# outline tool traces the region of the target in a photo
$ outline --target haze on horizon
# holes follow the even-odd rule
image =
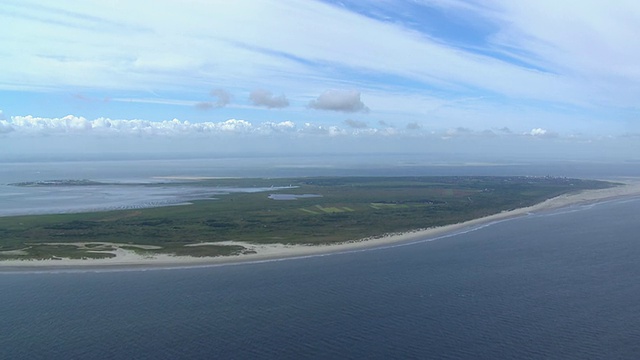
[[[505,158],[638,161],[640,132],[638,101],[640,97],[640,3],[631,0],[566,2],[545,1],[527,2],[502,0],[340,1],[249,0],[245,1],[159,0],[150,8],[147,2],[50,1],[8,0],[0,4],[0,43],[0,124],[1,157],[29,154],[118,153],[268,153],[272,154],[409,153],[488,159]]]

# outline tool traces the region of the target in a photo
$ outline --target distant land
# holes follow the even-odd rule
[[[46,186],[75,186],[104,185],[108,184],[100,182],[84,179],[78,179],[80,180],[72,179],[59,179],[54,180],[45,180],[25,182],[12,183],[8,185],[15,186],[27,187]]]
[[[191,257],[202,260],[212,257],[256,254],[267,248],[276,251],[282,248],[364,242],[391,234],[397,234],[461,223],[534,205],[564,194],[615,187],[619,184],[604,181],[551,177],[444,176],[440,177],[323,177],[282,179],[234,178],[208,178],[172,182],[172,186],[188,187],[257,188],[256,192],[233,193],[192,201],[188,205],[126,210],[60,214],[0,217],[0,258],[5,264],[17,260],[49,260],[82,259],[88,263],[97,259],[106,261],[127,256],[142,259]],[[66,186],[109,185],[85,179],[76,180],[71,179],[16,183],[15,186]],[[155,184],[132,184],[131,186],[155,186]],[[17,261],[26,264],[31,261]]]

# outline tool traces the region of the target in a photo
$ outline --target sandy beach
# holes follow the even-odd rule
[[[241,245],[253,253],[233,256],[205,257],[172,256],[168,254],[142,255],[130,250],[125,250],[119,246],[131,246],[131,244],[104,243],[111,248],[108,252],[114,253],[115,257],[106,259],[92,259],[88,260],[76,259],[24,260],[8,260],[0,261],[0,271],[14,271],[71,268],[121,268],[144,267],[155,268],[201,266],[235,263],[268,261],[279,259],[315,256],[331,253],[341,253],[388,246],[416,241],[435,240],[458,232],[472,229],[484,225],[530,214],[573,206],[583,205],[632,197],[640,196],[640,178],[619,180],[623,185],[606,189],[582,191],[578,193],[561,195],[530,207],[520,208],[461,223],[434,228],[420,229],[404,233],[384,234],[379,237],[362,239],[331,245],[305,245],[257,244],[228,241],[214,243],[217,245]],[[103,243],[87,242],[74,244],[79,247],[89,244],[103,244]],[[187,246],[206,246],[213,243],[200,243]]]

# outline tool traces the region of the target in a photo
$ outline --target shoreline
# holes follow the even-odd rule
[[[368,238],[327,245],[256,244],[230,241],[214,243],[218,245],[240,245],[256,253],[214,257],[200,257],[176,256],[168,254],[140,255],[131,250],[126,250],[119,247],[112,251],[116,256],[108,259],[70,259],[22,260],[18,259],[0,260],[0,272],[56,271],[61,270],[108,270],[184,268],[262,262],[358,251],[410,243],[417,241],[433,241],[446,236],[453,236],[462,230],[471,230],[480,226],[524,216],[536,212],[550,211],[567,207],[585,205],[640,196],[640,179],[618,181],[624,185],[605,189],[587,190],[576,193],[557,196],[532,206],[515,209],[459,223],[432,228],[420,229],[400,233],[386,234],[372,238]],[[191,246],[206,246],[207,243],[188,245]],[[131,246],[129,243],[122,246]],[[90,244],[90,241],[82,244]]]

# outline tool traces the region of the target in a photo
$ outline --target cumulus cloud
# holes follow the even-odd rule
[[[0,120],[5,120],[5,118],[4,114],[2,110],[0,110]]]
[[[89,130],[93,127],[92,122],[83,117],[78,117],[70,115],[60,118],[47,118],[35,117],[28,115],[30,116],[15,116],[11,118],[10,124],[14,130],[29,132],[41,132],[45,133],[50,132],[63,132],[84,131]]]
[[[14,131],[14,130],[10,123],[5,120],[0,120],[0,134],[4,133],[8,133]]]
[[[214,136],[224,137],[237,135],[257,137],[275,135],[289,136],[293,138],[308,136],[349,136],[355,138],[365,138],[371,136],[395,137],[399,139],[405,137],[414,139],[418,137],[447,139],[458,138],[470,139],[549,138],[560,137],[557,133],[541,128],[535,128],[529,131],[508,133],[496,130],[475,130],[464,127],[453,128],[440,132],[427,131],[420,127],[416,127],[417,123],[410,123],[404,128],[387,127],[383,128],[370,127],[364,122],[349,119],[340,124],[314,123],[296,123],[292,121],[272,122],[253,122],[241,119],[230,119],[218,122],[193,122],[176,119],[161,121],[152,121],[137,119],[112,119],[103,117],[92,120],[79,116],[69,115],[58,119],[29,116],[13,116],[8,120],[0,120],[0,138],[16,138],[22,136],[78,136],[83,137],[98,136],[104,138],[118,138],[122,136],[159,137],[204,138]]]
[[[106,135],[137,135],[164,136],[193,136],[225,134],[249,134],[266,135],[274,133],[295,133],[302,132],[292,121],[275,122],[267,122],[256,124],[240,119],[231,119],[220,122],[204,122],[194,123],[177,119],[162,121],[152,121],[136,119],[125,120],[104,118],[99,118],[92,120],[81,117],[70,115],[60,118],[48,118],[29,116],[13,116],[10,121],[0,120],[0,135],[12,132],[20,134],[42,135],[59,134],[74,134],[87,135],[91,134]]]
[[[555,133],[542,128],[535,128],[530,131],[530,132],[524,134],[534,137],[544,138],[548,138],[557,137],[558,134]]]
[[[277,123],[273,122],[267,122],[263,123],[260,127],[262,132],[270,133],[273,132],[294,132],[296,129],[296,124],[291,121],[285,121]]]
[[[321,135],[335,136],[346,135],[348,134],[346,130],[336,126],[329,126],[317,125],[310,123],[305,123],[301,129],[300,133],[304,134]]]
[[[350,127],[356,129],[363,129],[368,128],[368,126],[366,122],[356,120],[348,119],[344,121],[345,124]]]
[[[421,128],[421,127],[417,122],[414,122],[407,124],[406,127],[408,130],[417,130]]]
[[[361,100],[361,95],[359,91],[351,90],[328,90],[309,103],[309,107],[314,109],[347,112],[351,113],[358,112],[368,113],[369,109]]]
[[[229,104],[231,100],[231,94],[227,91],[223,89],[215,89],[210,92],[210,95],[217,98],[217,102],[213,103],[214,107],[218,108],[223,107]]]
[[[535,128],[531,130],[529,134],[532,136],[544,136],[547,132],[547,130],[540,128]]]
[[[224,122],[218,124],[218,128],[223,131],[228,132],[250,132],[254,126],[250,122],[243,120],[230,119]]]
[[[223,89],[215,89],[210,92],[210,96],[217,98],[217,101],[203,101],[194,103],[193,105],[196,109],[205,111],[216,108],[220,108],[224,107],[230,103],[231,99],[231,94]]]
[[[253,104],[257,106],[261,106],[269,108],[283,108],[289,106],[289,102],[285,96],[286,95],[275,96],[269,91],[262,89],[258,89],[250,92],[250,99]]]

